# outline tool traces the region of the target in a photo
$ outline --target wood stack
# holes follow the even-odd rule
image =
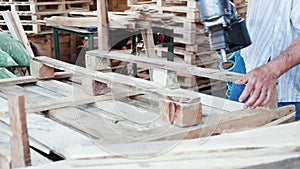
[[[108,11],[122,12],[129,9],[127,5],[127,0],[108,0]]]
[[[175,61],[184,62],[188,64],[196,65],[200,67],[213,68],[218,68],[220,60],[217,57],[215,52],[210,50],[209,41],[207,35],[204,30],[204,26],[200,22],[199,11],[195,0],[129,0],[128,3],[132,10],[141,6],[148,8],[151,10],[155,10],[159,13],[164,13],[168,14],[171,13],[175,15],[173,20],[174,34],[174,47]],[[225,87],[226,85],[220,81],[212,81],[206,78],[195,77],[185,74],[181,74],[177,76],[181,86],[181,87],[188,88],[199,89],[200,91],[204,91],[212,87],[216,89],[222,86]],[[240,17],[245,17],[247,8],[247,0],[239,0],[234,2],[236,3],[238,13]],[[160,47],[156,49],[158,56],[163,57],[168,56],[167,47]]]
[[[236,6],[237,11],[240,17],[245,18],[246,18],[247,9],[248,1],[249,0],[235,0],[234,2]]]
[[[89,11],[89,7],[91,0],[78,0],[74,1],[70,0],[56,0],[52,1],[42,0],[1,0],[0,5],[0,11],[17,11],[18,15],[20,16],[21,22],[23,26],[26,33],[43,34],[51,32],[51,28],[45,26],[43,19],[47,17],[54,16],[67,16],[69,11]],[[8,30],[2,17],[0,20],[1,30]]]
[[[177,0],[173,1],[163,0],[158,0],[156,1],[143,1],[129,2],[129,6],[130,6],[132,10],[140,6],[145,6],[151,10],[155,10],[159,13],[174,14],[175,16],[173,20],[174,36],[174,47],[175,61],[199,66],[200,67],[214,68],[218,68],[218,63],[219,61],[216,56],[214,51],[210,51],[209,43],[208,38],[205,34],[203,25],[200,23],[199,12],[197,5],[195,0]],[[185,74],[179,74],[178,78],[180,85],[185,88],[190,88],[203,89],[211,85],[210,80],[205,78],[201,78]],[[158,56],[163,57],[169,54],[166,47],[157,47],[156,50]]]
[[[59,36],[60,56],[60,60],[70,63],[76,63],[76,61],[81,49],[80,46],[84,45],[83,44],[81,37],[74,35],[60,34]],[[41,35],[40,34],[36,35],[28,36],[28,39],[36,45],[37,45],[40,50],[42,55],[47,56],[52,58],[56,58],[55,57],[54,39],[53,34],[43,34]]]

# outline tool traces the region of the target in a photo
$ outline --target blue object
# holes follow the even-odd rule
[[[228,58],[228,62],[232,64],[234,66],[229,67],[231,68],[225,69],[223,67],[223,63],[225,62],[220,62],[219,67],[219,69],[226,72],[230,72],[233,71],[233,70],[235,66],[235,60],[234,62],[237,53],[239,53],[239,51],[237,52],[233,52]],[[228,86],[226,93],[226,98],[229,99],[231,90],[232,88],[232,82],[226,82],[227,88]],[[219,54],[217,54],[217,57],[221,60],[222,60],[222,56]]]
[[[245,74],[246,74],[246,70],[245,66],[244,59],[241,57],[240,52],[237,52],[236,56],[234,57],[236,58],[235,65],[233,71],[234,72]],[[245,87],[245,85],[239,86],[234,83],[233,84],[231,90],[229,99],[231,100],[238,101],[239,97],[243,91]]]

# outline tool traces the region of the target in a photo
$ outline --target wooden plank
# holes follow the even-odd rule
[[[161,139],[175,140],[179,138],[186,138],[184,139],[204,137],[212,135],[220,134],[228,132],[231,132],[235,130],[244,130],[255,127],[260,127],[273,121],[281,117],[286,116],[295,112],[295,108],[292,106],[286,106],[277,109],[271,110],[262,109],[250,110],[242,110],[231,112],[210,115],[207,121],[201,124],[194,127],[185,129],[181,129],[171,128],[165,135],[158,139],[153,140],[163,140]]]
[[[98,46],[99,50],[109,50],[109,31],[108,18],[107,5],[106,0],[97,0],[97,11],[98,17],[97,21],[98,33]]]
[[[105,95],[97,96],[92,97],[92,96],[77,98],[72,96],[60,98],[48,99],[43,101],[31,103],[27,105],[26,106],[26,112],[28,113],[41,112],[53,109],[61,108],[69,106],[80,105],[87,104],[99,101],[111,100],[113,98],[121,98],[129,96],[133,96],[139,94],[134,92],[131,93],[125,92],[117,94],[116,93],[113,95],[109,94]],[[7,115],[7,110],[6,106],[2,108],[1,107],[0,117],[6,117]]]
[[[240,131],[250,129],[248,128],[260,127],[270,122],[279,118],[295,112],[294,106],[288,106],[273,110],[265,110],[261,109],[251,110],[243,110],[232,112],[223,112],[219,110],[211,109],[204,106],[202,111],[209,111],[209,115],[203,117],[203,122],[199,125],[191,127],[182,128],[171,125],[162,126],[158,126],[141,132],[136,132],[130,133],[130,138],[139,138],[142,140],[152,141],[163,140],[175,140],[190,139],[209,136],[219,134],[232,132],[236,130]],[[117,139],[117,137],[110,140]]]
[[[35,77],[31,76],[20,76],[22,77],[11,78],[5,79],[1,79],[0,81],[0,85],[7,85],[5,86],[10,85],[25,84],[30,83],[34,83],[38,80]]]
[[[43,156],[32,149],[30,149],[31,158],[31,162],[32,166],[37,166],[41,165],[48,164],[52,163],[52,161]]]
[[[9,94],[8,97],[9,114],[10,118],[10,124],[12,132],[11,145],[11,153],[12,159],[11,164],[13,168],[29,166],[31,163],[30,152],[28,136],[27,129],[27,124],[25,108],[25,103],[24,96],[17,95],[13,94]]]
[[[6,11],[2,13],[4,19],[9,29],[9,30],[13,37],[21,42],[32,57],[34,57],[34,54],[32,50],[29,42],[22,26],[21,23],[20,19],[16,11]]]
[[[94,114],[92,114],[83,110],[72,107],[67,107],[65,108],[48,111],[51,118],[58,120],[82,132],[86,135],[91,136],[90,138],[93,140],[103,140],[102,143],[108,142],[105,144],[115,141],[110,139],[117,135],[121,133],[127,133],[131,131],[127,122],[127,127],[125,126],[126,124],[125,119],[120,118],[119,120],[115,121],[110,120]],[[127,136],[126,137],[125,135],[123,140],[124,142]],[[98,109],[99,113],[102,111]]]
[[[199,101],[199,94],[194,92],[182,89],[173,89],[164,88],[152,82],[140,79],[119,74],[109,72],[107,73],[98,72],[90,70],[74,65],[73,65],[59,61],[46,57],[37,57],[33,59],[45,65],[51,66],[57,69],[73,72],[79,75],[96,80],[100,82],[107,83],[110,85],[115,85],[113,86],[122,85],[129,86],[144,91],[142,92],[147,92],[151,94],[157,94],[162,98],[168,99],[170,97],[176,98],[177,97],[183,100],[187,103],[191,103]]]
[[[298,143],[300,139],[299,132],[295,130],[299,128],[299,123],[290,124],[257,129],[250,131],[217,136],[207,138],[191,140],[184,140],[179,143],[176,141],[171,141],[139,143],[112,145],[107,145],[105,148],[112,151],[108,152],[100,148],[94,147],[67,149],[69,164],[74,167],[83,168],[88,166],[92,168],[97,166],[99,168],[104,167],[120,168],[126,166],[133,166],[133,168],[142,168],[142,164],[148,164],[149,168],[163,168],[167,166],[174,166],[175,162],[177,167],[194,168],[200,165],[206,168],[242,168],[259,165],[271,164],[274,162],[279,162],[286,159],[300,158],[300,152],[296,149],[299,147]],[[135,159],[123,157],[145,157],[148,155],[153,158]],[[165,151],[165,153],[154,156],[151,155]],[[177,145],[170,150],[170,145]],[[117,157],[115,153],[119,153]],[[140,165],[134,165],[138,163]]]
[[[48,153],[52,152],[61,156],[64,157],[66,147],[72,146],[93,145],[90,138],[79,133],[44,116],[36,114],[28,114],[27,117],[28,133],[31,139],[30,145],[48,154]],[[1,119],[7,123],[8,123],[8,119]]]
[[[0,155],[2,152],[4,156],[10,160],[10,135],[12,135],[10,131],[9,125],[5,124],[4,122],[0,121]],[[34,166],[44,164],[52,162],[45,157],[41,155],[34,151],[35,150],[30,149],[31,164]],[[38,149],[48,154],[50,153],[50,150],[45,150],[43,147],[39,146]],[[33,139],[29,138],[30,145],[34,147],[37,147]],[[2,163],[0,163],[0,168],[2,169],[1,166]]]
[[[278,125],[291,120],[291,121],[295,121],[296,113],[296,112],[282,117],[267,124],[262,127],[266,127]]]
[[[44,101],[48,99],[48,97],[46,97],[37,93],[36,93],[29,91],[26,90],[22,87],[17,85],[13,85],[11,86],[0,86],[0,89],[1,93],[8,94],[12,92],[15,92],[19,94],[24,96],[26,100],[24,101],[26,101],[26,105],[24,106],[27,106],[27,104],[34,103],[36,103],[40,101]]]
[[[148,66],[165,69],[174,71],[182,73],[189,74],[197,76],[205,77],[218,80],[233,82],[243,77],[243,75],[241,74],[230,72],[223,72],[217,69],[203,68],[192,65],[173,62],[166,61],[162,59],[158,61],[157,59],[140,57],[135,56],[127,54],[115,52],[99,51],[93,50],[95,51],[89,51],[88,50],[87,55],[97,57],[101,57],[105,58],[114,59],[127,62],[136,63],[143,65]]]

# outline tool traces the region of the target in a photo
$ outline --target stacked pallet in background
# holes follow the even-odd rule
[[[142,6],[158,12],[159,13],[171,13],[175,15],[175,18],[173,19],[174,33],[174,47],[175,61],[179,61],[184,62],[188,64],[196,65],[200,67],[213,68],[218,68],[220,60],[217,59],[216,52],[210,50],[209,42],[208,37],[204,30],[204,26],[200,22],[199,11],[195,0],[129,0],[128,3],[132,10]],[[219,81],[211,81],[210,79],[191,76],[191,75],[182,74],[178,76],[181,87],[188,88],[198,89],[201,91],[203,91],[210,87],[214,86],[214,88],[225,87],[224,83]],[[246,14],[247,4],[247,0],[238,0],[233,2],[235,2],[239,16],[245,18]],[[156,50],[158,56],[165,57],[168,53],[166,47],[158,47]]]
[[[248,1],[249,0],[234,0],[234,2],[236,6],[237,11],[240,17],[245,18],[246,18],[247,9]]]
[[[40,48],[42,54],[54,58],[55,56],[54,51],[54,43],[53,39],[52,28],[45,25],[44,19],[48,17],[55,16],[68,16],[69,12],[74,11],[89,11],[90,9],[91,0],[55,0],[51,1],[47,0],[0,0],[0,14],[4,11],[16,11],[20,18],[24,30],[27,34],[30,41],[36,44],[38,48]],[[81,37],[76,37],[73,35],[66,35],[60,34],[60,45],[61,59],[70,63],[74,63],[79,52],[77,53],[78,45],[83,44],[79,42]],[[0,16],[0,28],[4,31],[8,31],[8,28],[2,16]]]
[[[76,63],[77,58],[79,53],[80,53],[81,48],[79,47],[83,45],[81,38],[75,35],[60,34],[59,38],[60,52],[60,60],[70,63]],[[38,46],[41,51],[43,55],[53,58],[55,58],[54,39],[53,35],[51,34],[44,35],[46,34],[42,35],[38,35],[28,36],[31,42]]]
[[[217,59],[214,51],[210,51],[209,43],[207,35],[205,35],[203,26],[200,22],[199,11],[195,0],[176,0],[170,1],[166,0],[148,1],[135,1],[128,2],[133,9],[139,6],[145,6],[151,10],[155,10],[159,13],[171,13],[175,15],[175,18],[173,19],[174,35],[174,47],[175,61],[184,62],[188,64],[196,65],[200,67],[214,68],[218,68],[218,64],[219,60]],[[209,86],[210,80],[205,78],[195,78],[194,76],[183,74],[177,76],[181,86],[181,87],[188,88],[192,88],[203,89]],[[158,55],[163,57],[168,54],[166,47],[158,47],[156,51]]]
[[[127,0],[107,0],[108,4],[108,11],[122,12],[129,9],[127,4]]]
[[[51,28],[45,26],[43,20],[44,18],[54,16],[67,16],[69,11],[89,11],[89,7],[91,0],[55,0],[51,1],[45,0],[1,0],[0,5],[0,11],[17,11],[18,15],[20,16],[21,22],[23,26],[26,33],[30,33],[37,34],[47,33],[51,32]],[[0,25],[2,30],[8,30],[4,22],[3,18],[0,18]]]

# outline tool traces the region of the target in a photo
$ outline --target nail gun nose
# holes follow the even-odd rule
[[[225,49],[220,49],[218,53],[222,56],[221,57],[223,63],[228,62],[228,61]]]

